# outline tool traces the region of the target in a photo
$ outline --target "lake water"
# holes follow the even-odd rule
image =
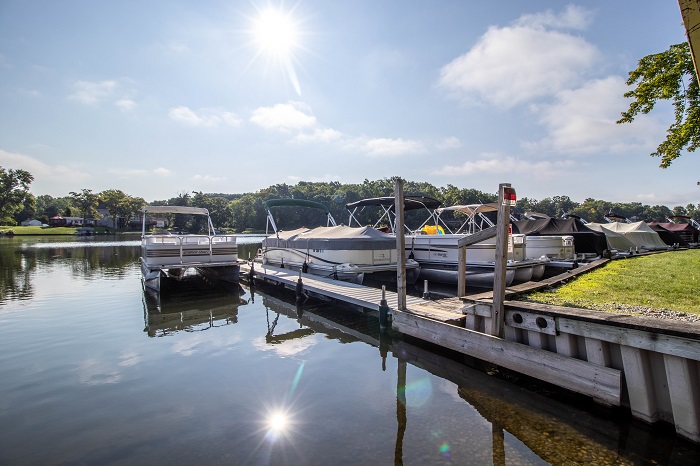
[[[185,280],[181,290],[156,298],[141,288],[138,238],[2,237],[0,241],[0,465],[124,464],[378,465],[389,464],[699,464],[699,448],[662,429],[652,429],[576,398],[564,400],[559,394],[508,381],[506,376],[467,367],[464,358],[394,334],[380,335],[377,316],[353,307],[312,301],[297,309],[293,294],[270,287],[243,287],[239,290],[207,289],[194,279]],[[240,238],[240,258],[255,250],[259,238]]]

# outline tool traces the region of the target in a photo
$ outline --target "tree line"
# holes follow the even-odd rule
[[[391,179],[365,180],[361,183],[345,184],[338,182],[299,182],[294,185],[276,184],[253,193],[236,194],[206,193],[196,191],[179,193],[174,197],[148,203],[142,198],[129,195],[118,189],[110,189],[95,194],[89,189],[82,189],[57,198],[47,195],[35,196],[28,191],[33,178],[31,174],[22,170],[7,170],[0,166],[0,225],[16,225],[25,220],[35,218],[45,223],[56,215],[99,219],[98,207],[106,208],[115,225],[129,229],[129,219],[139,220],[141,209],[147,204],[201,207],[208,209],[215,227],[238,232],[264,231],[266,227],[265,202],[270,199],[287,198],[311,200],[324,204],[339,224],[348,224],[349,213],[344,205],[366,198],[393,196],[394,183]],[[686,215],[700,222],[700,204],[670,207],[659,205],[651,206],[637,202],[621,203],[588,198],[579,204],[563,194],[538,200],[526,197],[518,199],[515,214],[523,217],[528,213],[539,213],[554,217],[572,214],[593,222],[604,222],[605,215],[612,213],[626,217],[633,221],[666,222],[669,216]],[[446,206],[495,202],[498,195],[468,188],[460,188],[450,184],[439,188],[427,182],[405,181],[404,194],[434,198]],[[276,224],[283,229],[288,229],[325,224],[325,213],[311,209],[291,209],[277,208],[274,212]],[[381,215],[379,209],[368,208],[356,215],[361,224],[373,224]],[[178,215],[173,218],[173,227],[190,231],[198,226],[191,217]],[[416,228],[426,217],[427,211],[406,212],[406,224]]]

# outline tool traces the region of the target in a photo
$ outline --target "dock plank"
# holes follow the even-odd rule
[[[331,279],[303,273],[296,271],[265,265],[255,264],[254,273],[256,277],[282,284],[290,288],[295,288],[300,275],[306,292],[319,294],[337,300],[379,311],[382,297],[381,289]],[[412,310],[415,314],[446,323],[463,325],[464,316],[461,311],[462,301],[456,300],[449,305],[413,296],[407,296],[406,301],[407,307]],[[384,295],[389,308],[393,310],[397,309],[398,299],[397,293],[387,290]],[[250,265],[245,264],[241,266],[241,272],[250,274]]]

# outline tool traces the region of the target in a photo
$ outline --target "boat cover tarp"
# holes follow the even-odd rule
[[[586,224],[588,227],[605,235],[609,250],[626,251],[633,250],[636,246],[633,242],[626,238],[623,234],[603,227],[604,224],[590,222]]]
[[[662,241],[658,234],[651,229],[644,221],[630,223],[623,223],[619,222],[596,224],[587,224],[590,228],[595,229],[594,225],[599,225],[606,234],[610,244],[610,240],[613,236],[608,234],[608,232],[613,232],[621,235],[633,245],[631,247],[647,249],[647,250],[666,249],[667,245]],[[614,249],[622,250],[626,248],[614,247]]]
[[[657,233],[664,243],[671,246],[675,245],[684,246],[688,245],[687,241],[682,238],[678,233],[669,230],[657,223],[648,223],[649,226]]]
[[[605,234],[591,229],[578,219],[574,218],[563,219],[551,218],[545,218],[543,219],[532,219],[520,220],[513,223],[513,233],[517,233],[536,236],[574,236],[574,248],[577,253],[594,253],[600,256],[608,246]]]
[[[658,225],[668,230],[676,233],[683,236],[688,239],[692,242],[698,242],[698,230],[692,225],[688,223],[679,223],[664,222],[660,223],[652,223],[649,225]]]
[[[278,235],[265,238],[262,243],[262,247],[271,247],[295,249],[351,250],[375,250],[396,249],[396,238],[368,226],[362,227],[341,226],[319,227],[311,229],[303,228],[287,231],[280,231]]]

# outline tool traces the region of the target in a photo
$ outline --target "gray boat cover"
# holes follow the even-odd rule
[[[609,243],[614,249],[622,250],[629,249],[630,246],[623,247],[612,246],[611,242],[613,238],[616,243],[620,241],[617,235],[621,235],[631,244],[631,247],[643,248],[648,250],[663,249],[667,249],[667,245],[662,241],[658,234],[651,229],[646,223],[641,221],[633,223],[624,223],[618,222],[597,224],[593,223],[585,224],[590,228],[595,229],[600,228],[605,233]],[[616,233],[612,236],[609,232]]]
[[[270,247],[296,249],[350,250],[380,250],[396,248],[396,240],[394,236],[388,235],[368,226],[362,227],[341,226],[319,227],[311,229],[304,228],[288,231],[280,231],[278,235],[265,238],[262,243],[262,247]]]
[[[604,233],[592,230],[578,219],[574,218],[563,219],[551,218],[546,218],[542,219],[530,219],[520,220],[512,223],[513,227],[513,233],[518,233],[530,236],[536,235],[541,236],[559,236],[566,235],[574,237],[574,245],[576,253],[590,253],[601,255],[604,250],[608,248],[606,238]]]

